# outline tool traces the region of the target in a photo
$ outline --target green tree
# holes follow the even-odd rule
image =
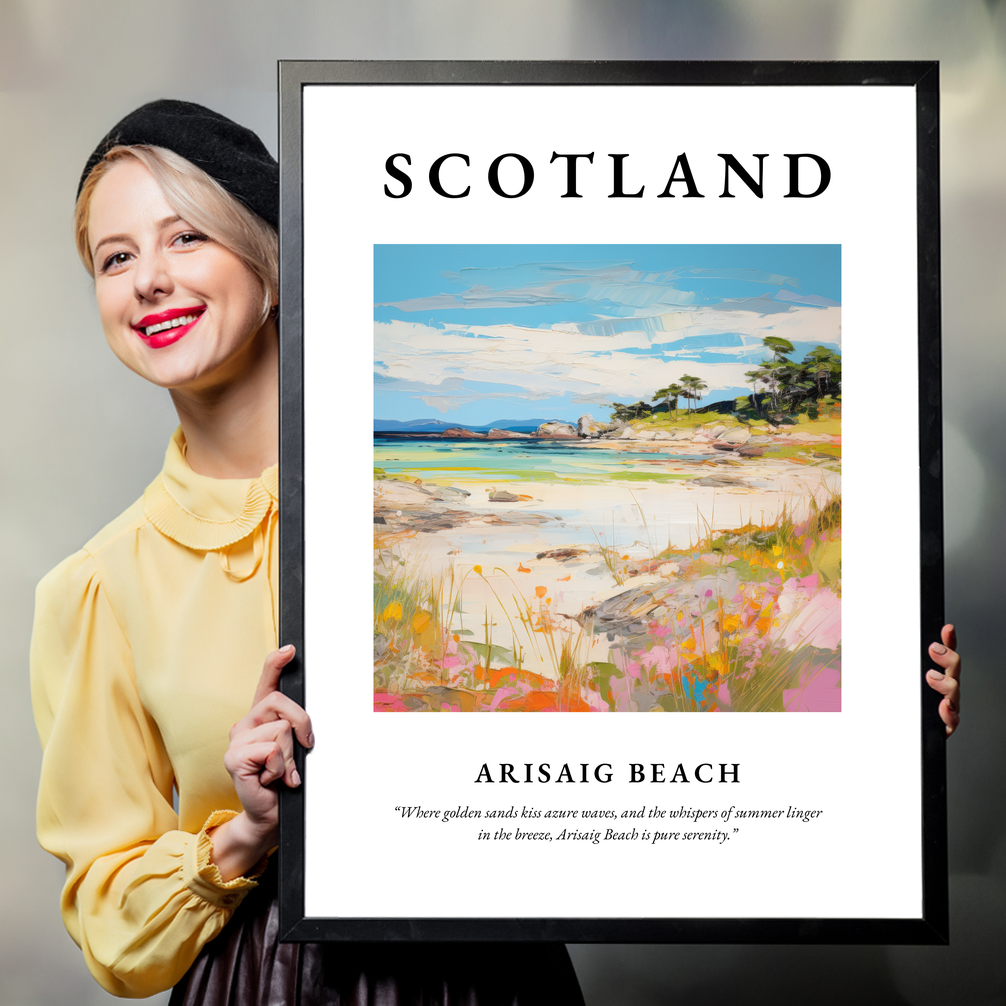
[[[833,385],[840,386],[841,378],[841,357],[825,347],[819,345],[805,357],[803,364],[815,381],[818,399],[824,398],[830,392]]]
[[[681,376],[680,380],[685,389],[683,396],[697,402],[701,400],[702,392],[708,389],[708,385],[699,378],[688,374]]]
[[[798,364],[790,358],[795,349],[788,340],[772,336],[761,340],[772,357],[761,361],[756,369],[745,374],[753,387],[752,399],[759,414],[773,422],[805,410],[815,419],[819,413],[818,403],[826,397],[839,394],[841,383],[841,357],[823,346],[817,346]],[[767,410],[764,401],[766,394],[769,401]]]
[[[746,372],[747,383],[752,385],[752,399],[758,412],[767,420],[769,411],[774,412],[778,410],[776,391],[778,386],[775,376],[775,369],[771,360],[765,360],[754,370]],[[766,410],[764,398],[767,394],[770,400],[770,410]]]
[[[653,397],[652,401],[664,400],[667,405],[669,413],[672,410],[677,411],[678,405],[678,399],[682,394],[685,389],[680,384],[672,383],[666,387],[658,390]]]
[[[625,404],[617,402],[612,402],[611,408],[612,410],[611,417],[613,421],[618,421],[625,422],[642,418],[647,415],[652,414],[652,408],[649,404],[640,400],[631,404]]]
[[[734,403],[734,408],[732,415],[742,423],[746,425],[748,421],[760,417],[754,403],[754,397],[749,395],[736,396]]]
[[[782,363],[789,363],[788,356],[794,352],[794,345],[784,338],[773,336],[763,338],[763,345],[770,351],[777,362]]]

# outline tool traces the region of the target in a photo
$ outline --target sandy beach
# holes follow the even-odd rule
[[[559,673],[554,652],[516,616],[528,606],[565,626],[577,637],[581,661],[605,660],[610,643],[606,636],[582,632],[576,619],[599,602],[663,581],[671,584],[679,572],[673,562],[652,562],[666,548],[687,549],[711,532],[773,523],[785,509],[796,521],[807,518],[813,499],[821,505],[841,491],[837,460],[814,456],[811,448],[795,459],[728,456],[706,444],[683,443],[679,448],[702,458],[693,460],[650,460],[648,456],[666,449],[666,444],[597,440],[577,443],[578,450],[616,449],[632,458],[638,476],[629,481],[541,481],[486,479],[465,473],[451,479],[375,481],[375,504],[387,523],[377,525],[378,563],[404,562],[415,576],[431,582],[446,578],[459,585],[459,598],[448,628],[460,637],[504,649],[530,671],[554,681]],[[414,514],[433,510],[443,526],[431,531],[415,530]],[[637,470],[644,464],[653,473],[653,482]]]

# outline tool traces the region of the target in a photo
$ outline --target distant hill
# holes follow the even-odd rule
[[[694,413],[705,414],[728,414],[734,412],[736,408],[735,398],[711,403],[690,410]],[[652,411],[654,414],[665,413],[669,411],[667,404],[662,402],[653,406]],[[684,399],[680,399],[679,404],[681,413],[686,413],[686,403]]]
[[[492,429],[508,430],[513,432],[534,433],[541,424],[550,421],[568,422],[575,427],[578,420],[552,418],[514,419],[501,419],[487,424],[477,425],[454,422],[452,423],[434,419],[418,419],[410,421],[401,421],[377,419],[374,423],[373,433],[438,434],[452,428],[484,433]],[[711,415],[719,414],[724,415],[734,412],[736,408],[735,399],[707,403],[691,411],[695,413]],[[668,409],[666,403],[662,402],[653,406],[652,410],[654,414],[666,413]],[[607,418],[603,415],[599,421],[606,422]],[[683,399],[681,413],[685,414]]]
[[[729,414],[735,412],[737,407],[735,398],[730,400],[715,402],[695,410],[700,413],[711,414]]]
[[[375,420],[373,433],[441,433],[450,428],[463,429],[475,432],[486,432],[493,428],[515,432],[525,432],[530,433],[536,431],[541,424],[551,420],[544,418],[520,419],[504,419],[481,425],[475,425],[455,422],[451,423],[429,419],[419,419],[411,421]],[[572,425],[576,425],[576,420],[572,420]]]

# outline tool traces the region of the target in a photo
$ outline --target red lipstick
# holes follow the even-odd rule
[[[145,316],[132,326],[135,333],[151,348],[161,348],[177,342],[193,328],[205,310],[205,306],[200,305],[186,308],[176,308]],[[190,319],[180,324],[181,319]]]

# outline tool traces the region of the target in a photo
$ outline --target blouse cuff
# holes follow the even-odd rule
[[[247,875],[224,881],[217,866],[211,860],[213,846],[208,831],[236,817],[239,812],[232,810],[221,810],[212,812],[193,842],[186,843],[183,859],[183,878],[188,888],[200,897],[212,904],[223,909],[234,909],[244,898],[248,891],[258,886],[256,880],[264,871],[269,863],[266,855]]]

